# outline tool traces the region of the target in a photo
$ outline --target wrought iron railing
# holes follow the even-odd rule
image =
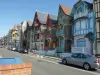
[[[88,49],[89,48],[83,47],[72,47],[72,51],[71,49],[72,53],[90,53]]]
[[[82,17],[87,17],[89,15],[86,13],[79,13],[78,15],[74,15],[74,19],[76,19]]]
[[[93,32],[93,28],[89,28],[91,29],[84,29],[78,30],[74,32],[74,36],[86,34],[90,32]]]
[[[64,35],[64,30],[57,30],[56,33],[56,35]]]

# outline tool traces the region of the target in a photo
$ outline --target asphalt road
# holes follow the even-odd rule
[[[86,71],[82,69],[75,67],[71,66],[67,66],[60,64],[56,63],[58,62],[54,60],[50,62],[49,58],[47,61],[45,58],[40,58],[33,56],[29,54],[27,55],[28,54],[23,54],[16,52],[10,51],[6,49],[2,48],[0,48],[0,56],[7,57],[21,57],[24,62],[31,62],[32,64],[32,75],[100,75],[100,70],[96,71]]]

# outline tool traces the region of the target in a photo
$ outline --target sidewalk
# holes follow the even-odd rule
[[[46,56],[39,54],[33,53],[35,54],[31,53],[28,53],[31,55],[36,57],[43,58],[47,60],[49,60],[59,62],[61,61],[61,58],[54,57],[50,56]]]

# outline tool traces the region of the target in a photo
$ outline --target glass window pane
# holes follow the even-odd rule
[[[77,21],[76,24],[76,31],[79,30],[80,30],[80,21]]]
[[[91,18],[90,21],[90,28],[93,28],[93,18]]]
[[[81,29],[86,29],[86,24],[85,23],[86,21],[85,20],[81,20]]]
[[[100,11],[100,7],[98,2],[98,13]]]
[[[86,47],[86,40],[84,39],[78,39],[77,42],[77,46],[80,47]]]
[[[98,17],[100,17],[100,11],[98,14]]]
[[[97,13],[97,4],[95,4],[95,10]]]
[[[97,3],[100,2],[100,0],[97,0]]]
[[[96,17],[97,19],[98,15],[96,12]]]

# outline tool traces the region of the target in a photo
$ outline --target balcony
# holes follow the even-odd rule
[[[56,32],[56,36],[63,35],[64,35],[64,30],[57,30]]]
[[[71,52],[74,53],[83,53],[90,54],[90,50],[89,52],[88,48],[84,47],[72,47],[72,48]]]
[[[88,14],[86,13],[78,13],[80,14],[75,14],[74,16],[74,20],[76,20],[82,18],[87,18],[88,16]]]
[[[74,36],[87,34],[87,33],[92,32],[93,32],[93,29],[91,28],[90,29],[86,29],[76,30],[78,31],[74,32]]]

